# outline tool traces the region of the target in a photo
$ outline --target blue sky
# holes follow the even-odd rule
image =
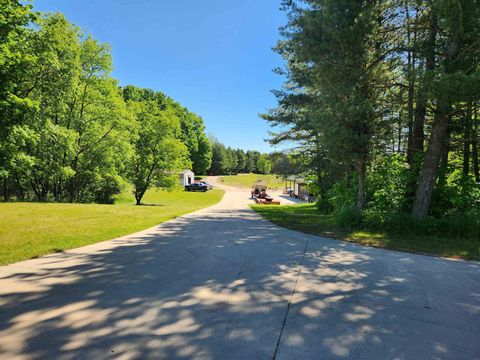
[[[131,84],[162,91],[204,118],[208,131],[228,146],[265,151],[273,150],[264,140],[268,135],[269,126],[257,115],[276,105],[275,99],[269,90],[281,87],[283,79],[271,71],[282,64],[281,58],[271,50],[279,37],[277,28],[286,22],[285,14],[279,10],[280,0],[54,0],[34,0],[34,8],[39,11],[62,12],[72,22],[97,39],[112,44],[114,67],[113,75],[123,85]]]

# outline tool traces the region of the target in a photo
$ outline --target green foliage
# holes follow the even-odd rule
[[[365,212],[382,214],[385,216],[390,213],[400,212],[403,208],[407,189],[409,173],[409,168],[405,161],[405,157],[399,154],[392,154],[377,158],[368,171],[367,180],[367,205]]]
[[[245,151],[241,149],[234,149],[227,147],[216,139],[212,138],[210,140],[212,148],[212,160],[208,173],[214,175],[229,175],[241,173],[257,173],[266,174],[271,172],[271,163],[268,155],[262,155],[260,152],[251,150]]]
[[[455,166],[441,169],[443,173],[441,176],[446,180],[438,183],[433,194],[431,209],[432,216],[437,217],[459,212],[465,212],[480,213],[480,184],[477,184],[473,176],[465,176],[460,169],[455,169]]]
[[[361,224],[361,213],[355,206],[355,191],[346,180],[337,183],[328,191],[328,205],[323,203],[322,198],[317,204],[317,208],[320,210],[333,209],[332,213],[335,224],[340,227],[347,228],[354,228]]]
[[[173,186],[172,176],[188,166],[186,146],[177,138],[180,131],[180,121],[171,107],[161,111],[156,102],[147,100],[140,102],[130,102],[129,106],[135,118],[134,127],[136,131],[131,138],[131,144],[134,149],[134,153],[127,166],[127,177],[134,187],[134,192],[137,204],[140,204],[144,194],[151,185],[169,187]]]
[[[274,152],[269,155],[269,160],[271,163],[271,172],[282,176],[287,177],[291,175],[296,175],[302,173],[306,170],[305,167],[305,162],[298,153],[293,152],[289,153],[278,152]]]
[[[347,180],[343,180],[345,181],[338,182],[332,186],[328,193],[328,200],[332,207],[335,211],[339,210],[344,207],[354,207],[354,202],[355,192],[351,185]]]
[[[207,173],[216,175],[225,174],[227,166],[225,158],[226,158],[226,150],[223,144],[222,144],[217,141],[212,141],[212,160],[210,168]]]
[[[102,176],[97,178],[91,185],[92,187],[90,191],[94,196],[94,202],[101,204],[113,204],[115,200],[114,196],[120,193],[125,186],[125,183],[123,178],[115,174],[106,174]]]
[[[442,226],[453,237],[461,233],[455,223],[461,216],[464,220],[465,237],[476,237],[476,217],[479,212],[480,175],[478,145],[480,140],[479,103],[480,8],[475,0],[407,1],[291,0],[283,2],[283,9],[287,12],[288,22],[281,30],[281,38],[275,49],[284,59],[286,66],[275,71],[286,77],[284,87],[274,92],[279,105],[261,117],[282,130],[272,135],[270,143],[295,142],[295,152],[304,155],[306,168],[302,171],[312,177],[311,191],[317,195],[317,207],[320,213],[331,215],[334,223],[348,228],[388,230],[389,225],[396,230],[396,223],[424,234],[441,236]],[[281,174],[290,172],[289,159],[276,156],[273,162],[274,171]],[[407,213],[426,220],[414,223]]]
[[[236,159],[236,165],[235,172],[238,173],[245,172],[246,168],[246,159],[247,161],[246,155],[244,151],[240,149],[236,149],[238,150],[234,150]]]
[[[349,229],[358,228],[362,223],[362,214],[355,206],[349,205],[344,205],[334,211],[333,216],[335,220],[335,225],[344,228]]]
[[[200,130],[196,131],[198,146],[195,152],[190,151],[190,159],[192,162],[192,170],[197,174],[207,174],[207,170],[210,168],[212,161],[212,146],[206,135],[205,136],[203,125]]]
[[[33,13],[30,6],[17,1],[1,1],[0,22],[0,141],[0,179],[4,200],[27,200],[111,203],[115,194],[119,193],[127,180],[135,183],[139,197],[151,185],[174,186],[173,172],[192,166],[198,173],[204,173],[210,165],[211,146],[204,132],[203,120],[160,92],[128,86],[123,89],[119,88],[117,81],[111,78],[112,59],[110,46],[85,35],[60,13],[44,15]]]
[[[259,158],[261,155],[260,153],[256,151],[248,150],[245,155],[246,155],[246,163],[245,167],[244,172],[249,173],[256,173],[258,172],[258,168],[257,166]]]
[[[451,173],[444,184],[437,187],[433,210],[437,210],[437,216],[431,216],[421,220],[415,219],[404,212],[408,182],[411,175],[402,155],[392,154],[376,159],[369,170],[367,181],[368,186],[367,201],[367,206],[363,212],[359,212],[354,206],[355,192],[355,183],[347,180],[337,182],[330,190],[328,194],[328,205],[321,202],[317,203],[317,207],[325,213],[332,208],[332,218],[336,226],[347,229],[355,229],[369,231],[383,231],[402,236],[413,235],[480,239],[480,188],[471,177],[465,178],[456,170]]]
[[[126,101],[133,101],[140,102],[149,100],[155,102],[160,110],[164,111],[170,109],[180,121],[180,125],[181,131],[176,135],[179,140],[181,140],[188,150],[188,155],[193,172],[199,174],[206,174],[207,169],[210,167],[212,158],[212,146],[205,133],[205,127],[202,118],[190,111],[161,92],[157,92],[150,89],[139,88],[132,85],[129,85],[123,88],[123,96]]]
[[[271,170],[271,164],[270,162],[265,155],[261,155],[258,160],[257,163],[257,171],[261,174],[266,174],[270,172]]]

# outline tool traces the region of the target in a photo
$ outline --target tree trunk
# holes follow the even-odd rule
[[[407,101],[408,113],[408,129],[407,152],[407,162],[412,165],[413,159],[413,129],[414,107],[414,87],[415,83],[414,72],[414,59],[413,54],[411,48],[411,41],[410,18],[409,5],[407,1],[405,4],[405,8],[407,24],[406,30],[407,32],[407,43],[408,49],[407,53],[408,89],[408,97]]]
[[[443,153],[449,120],[449,111],[450,107],[446,104],[446,100],[440,99],[437,105],[437,113],[433,123],[428,148],[424,160],[423,165],[418,178],[416,191],[412,211],[412,215],[416,218],[420,219],[426,217],[429,210],[432,194],[437,176],[439,166]]]
[[[10,199],[10,195],[8,183],[8,178],[4,178],[3,181],[3,198],[5,202],[8,202]]]
[[[18,194],[17,196],[20,201],[25,201],[25,189],[23,185],[18,180],[17,178]]]
[[[143,188],[145,189],[135,189],[135,193],[134,193],[136,201],[136,205],[141,205],[141,201],[147,189],[148,188]]]
[[[414,120],[413,125],[412,135],[411,152],[408,161],[411,165],[412,164],[417,154],[423,153],[424,149],[424,127],[426,112],[426,98],[425,89],[420,89],[418,93],[417,98]]]
[[[357,210],[362,211],[364,207],[365,203],[365,195],[366,187],[365,183],[366,171],[366,162],[364,157],[362,155],[362,158],[357,160],[356,168],[358,177],[358,189],[356,202],[356,206]]]
[[[143,188],[139,190],[136,187],[135,191],[136,205],[141,205],[141,201],[145,193],[150,186],[150,182],[154,171],[156,168],[155,164],[153,165],[152,165],[149,171],[147,178],[145,179],[144,186]]]
[[[317,178],[317,182],[319,193],[319,199],[323,201],[326,197],[326,191],[325,193],[322,171],[323,170],[322,165],[322,157],[321,153],[320,140],[318,135],[316,135],[315,138],[315,142],[316,152],[315,156],[316,162],[315,167]]]
[[[470,165],[470,148],[472,140],[472,102],[468,100],[467,104],[466,115],[464,121],[464,129],[463,164],[463,176],[467,177],[469,175]]]
[[[451,142],[452,130],[450,126],[447,126],[447,128],[443,145],[441,160],[441,166],[445,167],[446,168],[448,164],[449,159],[449,155],[451,146]],[[451,115],[447,120],[447,124],[451,124]]]
[[[425,56],[425,72],[421,82],[421,85],[417,93],[416,105],[414,117],[412,139],[412,151],[410,159],[412,162],[408,162],[411,164],[418,153],[423,153],[424,149],[424,139],[425,141],[424,129],[428,97],[427,95],[429,84],[432,78],[432,73],[435,68],[435,51],[437,31],[436,18],[435,14],[431,13],[430,16],[429,26],[430,26],[428,39]]]
[[[397,138],[398,142],[397,147],[397,152],[400,153],[401,153],[402,147],[402,130],[403,126],[402,121],[401,112],[400,112],[398,120]],[[408,138],[407,153],[411,146],[410,141],[411,143],[411,138],[410,123],[409,126],[409,136]]]
[[[480,183],[479,159],[478,148],[478,139],[480,135],[478,130],[478,126],[477,109],[476,104],[474,104],[473,113],[474,111],[474,126],[472,142],[472,158],[473,172],[475,176],[476,183]]]
[[[36,200],[42,202],[47,200],[48,190],[49,192],[48,186],[48,182],[46,181],[44,182],[36,177],[35,177],[30,180],[31,187],[34,192]]]
[[[75,187],[76,189],[75,182],[75,175],[68,180],[68,187],[67,185],[68,193],[69,197],[68,200],[70,203],[74,203],[76,199],[76,194]]]

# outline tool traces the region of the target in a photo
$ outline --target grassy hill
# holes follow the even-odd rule
[[[226,185],[231,186],[245,188],[251,188],[252,184],[257,180],[261,180],[265,182],[270,189],[281,189],[286,185],[282,178],[275,175],[248,174],[237,174],[239,175],[222,176],[219,181]]]

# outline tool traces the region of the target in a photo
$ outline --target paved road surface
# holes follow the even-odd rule
[[[247,192],[229,189],[221,203],[142,232],[121,238],[0,268],[0,359],[7,359],[352,359],[480,359],[480,267],[478,263],[448,260],[363,247],[282,229],[260,218],[246,206],[249,202]]]

